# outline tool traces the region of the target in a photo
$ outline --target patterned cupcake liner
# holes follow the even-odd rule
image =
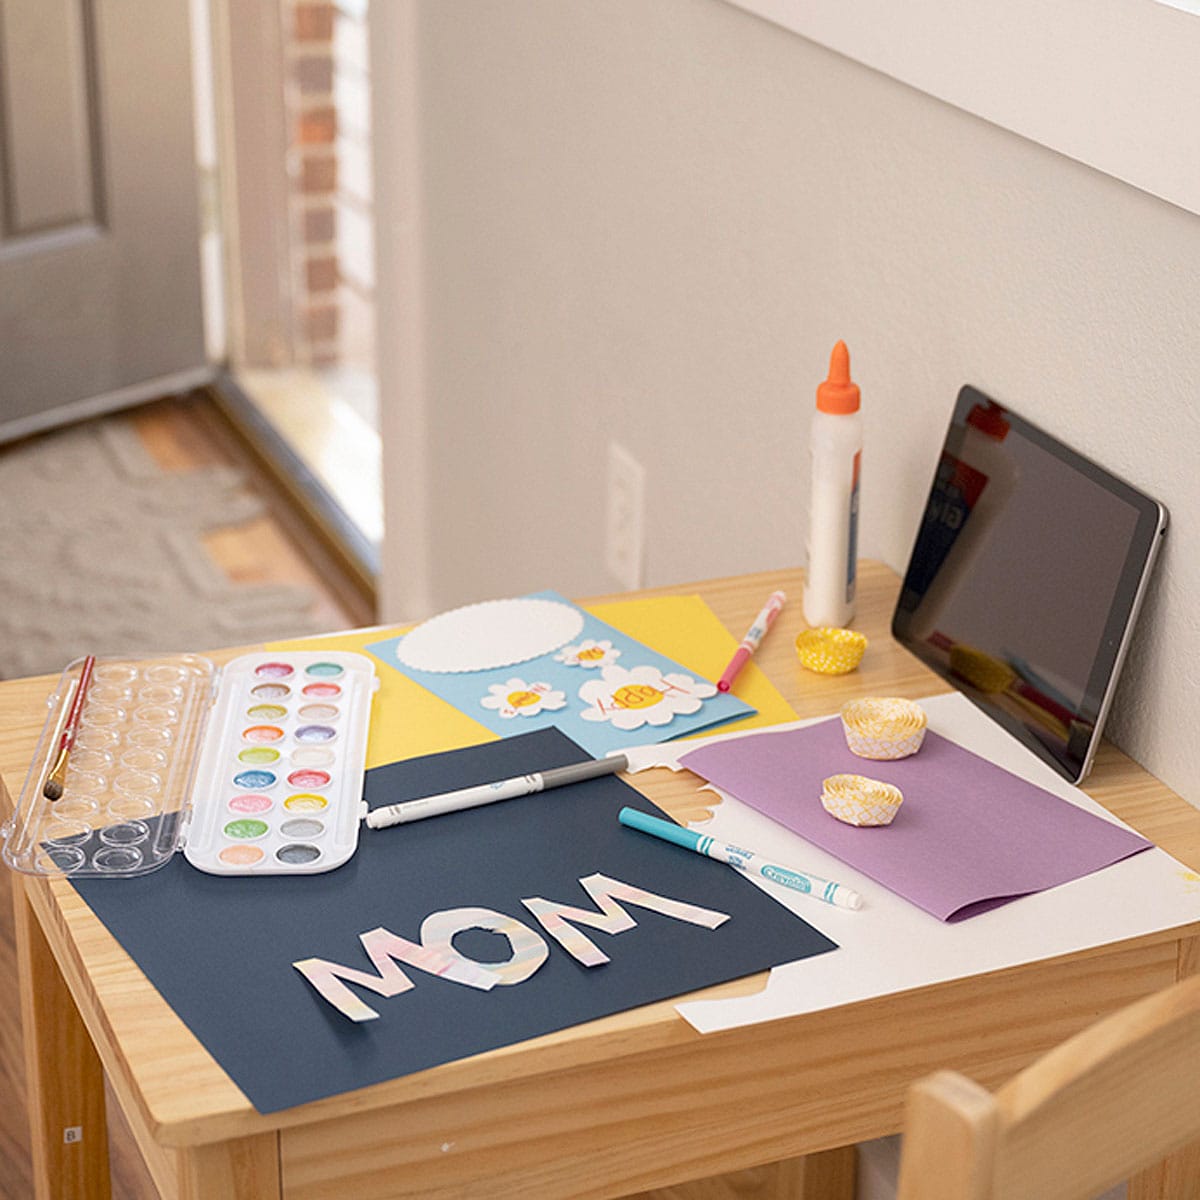
[[[902,792],[893,785],[856,774],[840,774],[824,779],[821,803],[826,811],[840,821],[859,827],[871,827],[886,826],[892,822],[903,800]]]
[[[916,703],[905,699],[872,697],[849,702],[842,709],[841,718],[848,748],[859,757],[876,760],[891,760],[903,758],[917,753],[923,743],[927,722],[925,711]]]

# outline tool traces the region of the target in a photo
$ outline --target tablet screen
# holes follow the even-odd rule
[[[1077,782],[1088,770],[1167,515],[1161,505],[975,389],[965,386],[959,394],[892,621],[895,637],[1069,779]]]

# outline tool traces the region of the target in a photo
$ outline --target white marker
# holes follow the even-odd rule
[[[367,813],[366,822],[370,828],[379,829],[510,799],[625,770],[629,763],[624,755],[613,755],[597,760],[592,760],[539,772],[377,808]]]
[[[657,818],[625,806],[619,813],[619,823],[726,863],[745,873],[752,874],[843,908],[856,910],[862,907],[862,897],[844,885],[772,863],[755,853],[733,845],[716,843],[711,837]]]

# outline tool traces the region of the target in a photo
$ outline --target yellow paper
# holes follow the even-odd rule
[[[372,708],[366,763],[367,768],[498,739],[498,735],[394,669],[379,670],[380,687]],[[700,596],[639,598],[586,607],[592,615],[706,679],[718,679],[739,644]],[[738,673],[737,696],[758,710],[757,714],[720,726],[724,730],[749,729],[796,719],[794,711],[762,671],[751,661]],[[270,643],[269,650],[309,649],[315,646],[368,653],[364,647],[407,632],[408,626]]]
[[[637,599],[587,606],[590,613],[706,679],[718,680],[739,644],[699,595],[686,596]],[[700,731],[692,736],[707,736],[718,727],[721,731],[744,730],[795,720],[797,715],[763,671],[751,660],[737,673],[736,696],[758,710],[757,714]]]

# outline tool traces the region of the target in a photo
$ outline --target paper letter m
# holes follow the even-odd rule
[[[352,991],[346,983],[354,983],[385,997],[395,996],[414,987],[412,981],[399,966],[397,960],[429,973],[484,990],[493,988],[498,980],[495,974],[452,952],[415,943],[381,927],[359,935],[376,974],[317,958],[306,959],[292,963],[324,999],[353,1021],[360,1022],[377,1018],[379,1014]]]
[[[618,901],[645,908],[679,920],[713,929],[727,921],[729,915],[659,895],[598,873],[580,879],[580,883],[600,911],[591,911],[538,897],[523,899],[522,903],[540,922],[548,934],[583,965],[591,967],[607,963],[610,959],[594,942],[571,923],[585,925],[608,934],[617,934],[636,927],[636,922]]]

